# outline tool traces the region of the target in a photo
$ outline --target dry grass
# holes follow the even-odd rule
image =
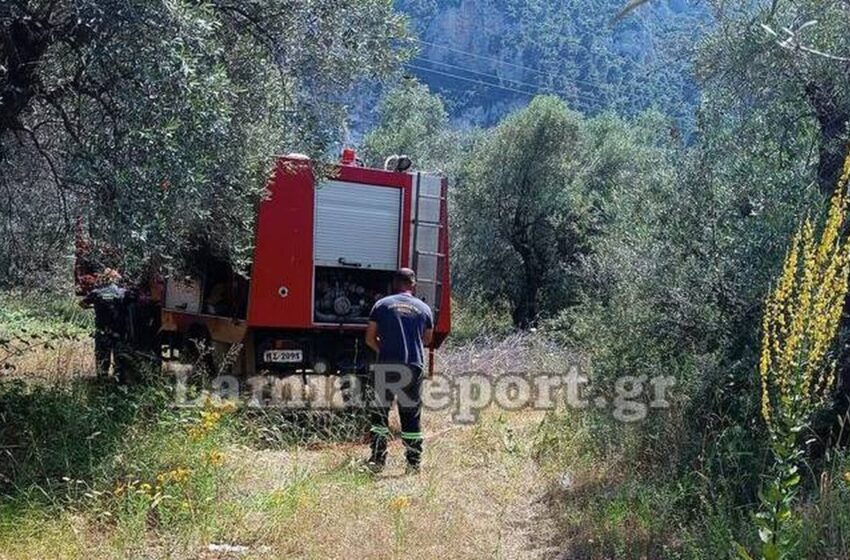
[[[295,448],[283,451],[261,451],[238,446],[227,449],[227,466],[235,476],[222,493],[215,518],[209,527],[199,527],[197,534],[168,535],[151,528],[143,543],[127,539],[120,528],[104,526],[83,513],[65,512],[61,517],[21,519],[29,528],[24,538],[12,543],[1,541],[6,549],[0,559],[51,558],[199,558],[223,560],[227,558],[431,558],[435,559],[552,558],[556,553],[543,499],[546,486],[531,457],[531,436],[541,418],[540,413],[520,412],[505,414],[489,410],[476,426],[444,431],[447,419],[431,418],[425,423],[429,433],[441,433],[428,441],[420,476],[403,476],[402,447],[394,443],[387,471],[376,477],[364,474],[354,465],[365,453],[364,445],[340,444],[317,449]],[[246,547],[238,554],[208,550],[213,542]]]
[[[341,445],[321,450],[259,451],[233,447],[228,464],[238,475],[221,502],[213,534],[181,535],[172,541],[152,531],[142,547],[136,542],[125,542],[120,531],[107,530],[87,517],[67,513],[59,519],[20,520],[31,525],[30,537],[0,553],[2,560],[33,558],[199,558],[223,560],[227,558],[356,558],[360,559],[413,558],[437,559],[550,558],[554,556],[542,517],[546,509],[540,500],[543,487],[525,453],[500,449],[493,425],[476,431],[456,431],[432,443],[425,457],[426,470],[417,477],[403,476],[401,460],[392,461],[386,472],[374,479],[353,469],[350,463],[363,453],[359,447]],[[212,543],[244,547],[240,554],[209,550]],[[397,459],[402,449],[392,449]]]
[[[356,465],[368,452],[362,443],[290,446],[280,450],[260,450],[240,444],[225,449],[226,484],[219,489],[214,514],[188,529],[171,530],[167,527],[146,527],[140,540],[129,527],[102,522],[86,510],[65,509],[58,515],[44,515],[37,510],[18,516],[22,524],[14,528],[0,526],[0,560],[32,558],[162,558],[222,560],[232,558],[432,558],[436,559],[551,558],[557,556],[556,537],[545,500],[548,484],[533,458],[533,442],[544,413],[530,410],[506,412],[491,408],[483,412],[478,423],[471,426],[454,425],[449,411],[425,412],[426,447],[421,475],[404,476],[403,450],[397,439],[392,443],[390,462],[385,472],[375,477],[363,473]],[[494,374],[521,371],[560,371],[571,357],[530,336],[517,337],[504,341],[480,341],[443,353],[439,369],[450,375],[463,370]],[[73,360],[61,362],[63,372],[76,371]],[[32,362],[33,367],[50,366],[50,357]]]
[[[231,528],[222,535],[226,541],[248,545],[260,558],[271,552],[274,557],[303,558],[535,558],[546,552],[540,545],[534,516],[539,513],[544,486],[530,457],[530,436],[541,416],[534,413],[514,413],[506,416],[490,411],[477,426],[445,431],[446,420],[434,417],[425,422],[428,432],[441,434],[429,439],[420,476],[403,476],[403,451],[398,443],[391,448],[391,460],[386,471],[374,478],[361,473],[354,465],[366,453],[364,445],[342,444],[320,449],[295,449],[283,451],[258,451],[241,448],[231,449],[232,466],[239,474],[229,499],[239,513],[230,519]],[[505,432],[510,431],[515,439],[507,448]]]
[[[391,460],[386,471],[374,479],[359,474],[352,466],[367,453],[364,445],[343,444],[317,450],[254,451],[243,449],[235,453],[248,461],[239,460],[240,488],[253,488],[254,501],[270,495],[287,496],[290,509],[282,524],[285,530],[252,511],[243,527],[234,533],[235,541],[250,543],[258,559],[271,551],[275,557],[308,558],[552,558],[558,555],[557,539],[546,500],[549,483],[534,461],[532,444],[544,413],[530,410],[507,412],[489,407],[474,426],[455,425],[448,411],[425,412],[426,447],[422,474],[416,477],[403,476],[403,450],[397,440],[391,448]],[[561,372],[574,356],[535,336],[526,334],[503,339],[483,338],[438,354],[437,370],[449,376],[467,372],[487,374]],[[392,512],[393,500],[409,497],[409,504],[400,512]],[[397,431],[397,420],[391,417],[391,423]]]
[[[91,376],[94,370],[93,343],[92,338],[83,338],[76,340],[64,340],[55,342],[48,348],[40,346],[9,359],[8,363],[13,366],[6,375],[0,375],[0,379],[18,379],[37,380],[50,384],[65,382],[75,378]]]
[[[438,353],[436,370],[450,376],[462,373],[476,372],[491,375],[497,375],[509,373],[526,373],[533,376],[542,373],[564,373],[570,365],[583,363],[581,356],[565,349],[545,337],[532,333],[520,332],[504,337],[482,335],[464,345],[449,348],[445,351]]]

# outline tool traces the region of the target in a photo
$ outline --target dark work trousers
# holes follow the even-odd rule
[[[95,364],[98,377],[107,378],[110,372],[110,366],[112,364],[114,375],[120,383],[126,383],[129,366],[129,349],[123,340],[122,333],[120,329],[121,325],[117,322],[111,310],[95,306],[95,333],[94,337],[95,349]]]
[[[398,369],[402,370],[406,367],[409,371],[393,371],[391,366],[378,364],[374,373],[374,401],[372,409],[371,428],[371,461],[383,465],[386,461],[389,432],[388,421],[390,409],[394,400],[397,400],[402,433],[401,437],[404,444],[407,463],[418,467],[421,460],[423,437],[421,430],[421,415],[422,401],[421,397],[422,369],[414,366],[404,366]]]
[[[113,369],[113,375],[120,383],[125,384],[129,381],[128,376],[131,366],[131,351],[127,344],[121,341],[115,333],[107,331],[106,332],[98,330],[95,334],[94,338],[95,346],[95,356],[96,370],[98,377],[104,378],[108,378],[111,364]]]
[[[111,333],[98,328],[94,336],[96,373],[98,377],[108,377],[113,353],[116,342]]]

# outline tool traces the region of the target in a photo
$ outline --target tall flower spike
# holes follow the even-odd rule
[[[766,299],[762,328],[762,345],[759,365],[762,399],[761,413],[772,436],[788,434],[801,428],[815,410],[829,398],[835,381],[835,365],[833,351],[848,290],[848,277],[850,273],[850,243],[844,235],[848,203],[847,186],[850,181],[850,155],[847,156],[841,179],[832,197],[823,227],[817,232],[811,219],[806,219],[793,236],[777,284]]]

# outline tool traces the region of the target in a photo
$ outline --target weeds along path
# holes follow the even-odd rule
[[[141,423],[114,424],[111,434],[126,430],[127,444],[104,445],[92,468],[70,467],[70,478],[54,485],[62,495],[44,495],[45,499],[28,499],[23,492],[15,503],[4,504],[0,496],[0,560],[39,558],[220,560],[285,558],[312,559],[549,559],[558,557],[557,534],[545,500],[549,483],[534,459],[535,436],[545,413],[528,409],[509,411],[490,406],[471,424],[455,424],[452,405],[443,411],[424,410],[425,451],[420,475],[405,476],[403,450],[398,437],[393,439],[388,467],[377,477],[363,471],[360,462],[368,453],[366,443],[335,443],[313,436],[299,440],[320,443],[275,443],[276,449],[256,448],[254,438],[241,432],[266,428],[249,417],[231,417],[227,427],[210,428],[213,435],[192,436],[210,419],[205,410],[163,411]],[[507,372],[561,371],[567,357],[538,340],[516,338],[496,343],[485,341],[443,352],[439,369],[448,377],[471,371],[489,375]],[[77,406],[85,418],[111,419],[111,407],[122,398],[118,395],[94,398],[97,392],[59,392],[33,396]],[[54,459],[106,427],[71,422],[67,430],[45,439]],[[64,466],[53,465],[54,478],[65,474]],[[390,427],[398,434],[398,420],[393,411]],[[34,479],[43,471],[35,456]],[[286,436],[293,427],[275,424]],[[65,496],[69,487],[80,496]],[[162,494],[151,486],[164,484]]]
[[[354,465],[366,452],[365,446],[349,444],[330,445],[319,448],[282,451],[254,451],[243,449],[231,454],[237,474],[233,488],[241,496],[236,500],[250,506],[230,535],[231,542],[253,543],[248,549],[260,555],[303,558],[553,558],[557,553],[548,545],[552,537],[542,501],[545,487],[531,455],[531,437],[543,415],[533,412],[501,413],[490,409],[474,426],[453,427],[444,418],[431,416],[424,425],[431,435],[425,452],[423,472],[416,476],[404,476],[403,448],[395,441],[386,471],[375,477],[360,473]],[[210,553],[210,558],[225,557]]]
[[[358,471],[357,462],[368,454],[365,444],[335,444],[277,451],[232,450],[235,499],[248,507],[230,533],[231,542],[251,543],[249,555],[295,558],[415,558],[429,559],[554,558],[558,555],[555,530],[544,501],[547,484],[533,457],[534,436],[544,414],[530,409],[506,411],[491,407],[481,413],[477,422],[469,425],[454,424],[450,411],[424,411],[426,443],[422,472],[417,476],[404,476],[403,448],[397,438],[392,444],[387,469],[375,477]],[[478,344],[448,352],[441,363],[443,371],[458,372],[556,371],[564,357],[515,340],[492,345]],[[390,425],[399,431],[394,412]],[[208,558],[227,558],[210,551]]]

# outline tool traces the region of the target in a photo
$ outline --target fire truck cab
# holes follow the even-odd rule
[[[451,331],[446,178],[436,175],[361,167],[354,157],[345,158],[329,177],[316,181],[312,162],[302,155],[280,157],[264,200],[259,204],[251,278],[240,277],[223,264],[210,262],[200,278],[167,278],[161,317],[162,331],[183,340],[204,340],[219,348],[241,348],[230,371],[248,376],[264,372],[330,375],[364,372],[373,356],[363,340],[372,305],[390,292],[393,271],[408,266],[417,272],[416,295],[432,307],[435,323],[432,351],[440,346]]]

